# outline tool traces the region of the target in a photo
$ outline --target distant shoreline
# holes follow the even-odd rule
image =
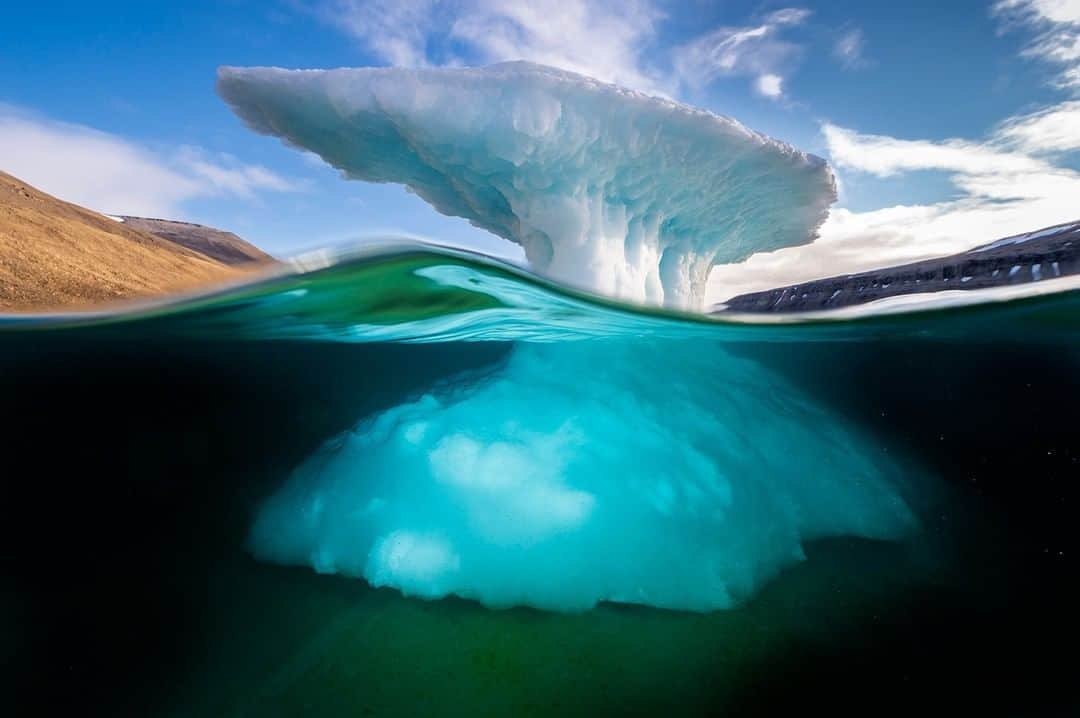
[[[861,304],[888,297],[956,290],[967,290],[1028,283],[1080,273],[1080,222],[1073,222],[1001,239],[958,254],[860,273],[831,277],[737,296],[717,306],[716,311],[760,313],[784,313],[825,310]]]

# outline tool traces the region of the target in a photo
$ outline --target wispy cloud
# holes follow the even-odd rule
[[[1080,0],[1000,0],[993,5],[993,13],[1004,21],[1006,30],[1021,26],[1034,29],[1036,34],[1023,53],[1027,56],[1059,66],[1059,71],[1054,80],[1059,87],[1080,91]]]
[[[1037,172],[1047,168],[1046,163],[1021,153],[1000,149],[989,143],[980,143],[957,139],[938,141],[900,139],[888,136],[863,134],[827,123],[822,128],[828,146],[830,158],[837,167],[860,171],[879,177],[888,177],[907,172],[922,170],[937,170],[963,175],[978,175],[1002,172]]]
[[[361,41],[375,54],[390,65],[418,67],[433,64],[481,64],[509,60],[527,60],[559,67],[638,89],[659,92],[666,91],[664,74],[644,64],[644,51],[655,39],[657,25],[664,15],[649,0],[627,0],[623,2],[600,2],[588,0],[535,0],[526,3],[497,0],[334,0],[321,8],[323,15]]]
[[[228,153],[211,153],[199,147],[186,145],[178,148],[171,156],[171,162],[179,171],[198,181],[208,195],[231,195],[244,198],[251,198],[261,191],[284,192],[297,191],[299,184],[283,177],[263,166],[244,163]]]
[[[861,28],[851,28],[843,32],[834,44],[832,52],[833,57],[845,69],[852,70],[862,68],[867,64],[864,56],[865,42],[864,34]]]
[[[658,72],[642,66],[643,49],[653,40],[661,14],[651,3],[637,0],[614,3],[591,2],[587,0],[538,0],[528,3],[510,3],[499,0],[477,1],[453,23],[451,34],[455,39],[468,42],[487,60],[523,59],[555,66],[639,89],[658,90],[664,84]]]
[[[1080,150],[1080,101],[1066,101],[1033,113],[1012,118],[1003,123],[995,133],[995,138],[1001,145],[1012,146],[1032,154],[1042,154],[1061,153]]]
[[[801,25],[810,17],[810,11],[802,8],[786,8],[769,14],[758,24],[739,27],[719,27],[675,49],[673,55],[673,63],[678,80],[693,88],[702,88],[722,77],[733,76],[748,76],[754,79],[754,88],[761,95],[775,99],[782,97],[784,79],[801,54],[801,46],[782,38],[784,29]]]
[[[756,23],[737,27],[717,27],[673,49],[657,47],[658,30],[665,17],[662,3],[651,0],[421,0],[325,0],[317,5],[320,15],[359,40],[379,59],[394,66],[472,65],[519,59],[551,65],[648,92],[672,96],[685,88],[700,89],[724,77],[747,77],[756,93],[776,100],[784,96],[785,83],[803,51],[802,45],[784,37],[785,31],[805,24],[812,13],[805,8],[784,8],[765,15]],[[856,64],[862,48],[860,34],[850,36],[845,63]]]
[[[331,0],[320,8],[320,14],[352,35],[363,40],[371,51],[395,66],[419,67],[427,64],[427,38],[435,26],[436,12],[439,6],[438,0]]]
[[[176,218],[184,215],[183,203],[196,198],[223,196],[251,198],[262,192],[283,192],[297,189],[297,184],[261,166],[246,164],[228,155],[210,153],[200,147],[184,146],[168,149],[152,149],[126,139],[82,125],[59,122],[14,107],[0,105],[0,169],[63,199],[103,212]]]

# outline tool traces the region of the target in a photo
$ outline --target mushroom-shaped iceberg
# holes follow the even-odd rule
[[[433,69],[370,68],[325,70],[221,67],[217,91],[252,129],[315,153],[353,179],[404,184],[441,213],[465,218],[477,226],[522,246],[533,268],[551,278],[608,296],[681,308],[700,307],[709,271],[714,264],[740,261],[752,254],[811,241],[835,198],[834,178],[825,161],[751,130],[732,119],[545,66],[515,61],[483,68]]]

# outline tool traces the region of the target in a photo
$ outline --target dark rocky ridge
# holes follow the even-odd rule
[[[128,216],[120,217],[125,224],[135,229],[150,233],[192,250],[228,265],[236,265],[271,262],[275,259],[233,233],[197,224],[178,221]]]
[[[1080,273],[1080,221],[1001,239],[958,254],[865,272],[822,279],[760,292],[739,295],[716,307],[720,310],[744,312],[792,312],[822,310],[860,304],[892,296],[960,289],[966,290],[1025,283]]]

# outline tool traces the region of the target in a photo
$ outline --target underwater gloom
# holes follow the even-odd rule
[[[708,306],[712,268],[816,241],[838,191],[829,163],[725,117],[553,68],[515,61],[482,68],[304,70],[222,67],[217,92],[246,125],[339,170],[346,179],[403,185],[442,214],[459,217],[522,249],[527,265],[395,235],[300,255],[217,289],[95,311],[0,315],[0,401],[5,459],[2,713],[198,716],[516,715],[777,715],[818,706],[835,715],[938,714],[1068,715],[1075,707],[1076,584],[1080,287],[1064,247],[1026,280],[960,292],[945,291],[816,311],[744,313]],[[1046,230],[1071,244],[1075,224]]]
[[[1071,666],[1056,652],[1075,632],[1072,500],[1077,451],[1071,401],[1076,395],[1080,294],[1076,289],[966,306],[775,322],[679,317],[595,302],[502,265],[459,253],[397,244],[252,286],[133,314],[6,321],[1,335],[7,453],[22,474],[7,484],[6,641],[17,661],[8,695],[25,704],[57,707],[87,700],[106,713],[184,715],[407,714],[625,714],[737,710],[769,714],[821,699],[854,716],[885,691],[906,711],[933,697],[955,706],[1053,707],[1066,702]],[[78,694],[50,694],[57,680]]]

